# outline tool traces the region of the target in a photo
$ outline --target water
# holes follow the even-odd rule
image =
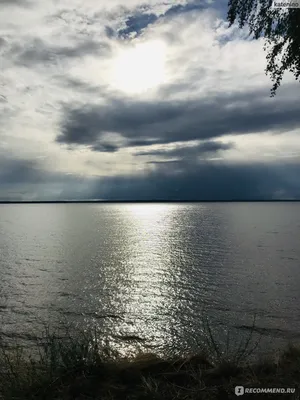
[[[234,331],[234,341],[251,326],[255,314],[257,332],[264,336],[263,349],[280,345],[287,340],[298,340],[300,333],[299,305],[300,301],[300,203],[155,203],[151,204],[20,204],[0,205],[0,335],[8,340],[16,338],[29,340],[40,331],[43,321],[69,320],[82,326],[97,325],[112,342],[126,351],[130,347],[127,341],[120,341],[120,337],[137,336],[143,340],[143,346],[153,347],[157,352],[194,350],[203,330],[203,313],[208,316],[221,333],[228,328]]]

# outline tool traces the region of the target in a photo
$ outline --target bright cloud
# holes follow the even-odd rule
[[[276,98],[269,99],[270,80],[264,73],[266,62],[262,39],[257,41],[249,40],[246,32],[234,27],[228,29],[226,21],[226,2],[196,1],[158,1],[122,0],[78,2],[80,0],[39,2],[35,0],[3,2],[0,17],[0,55],[1,63],[0,86],[0,198],[40,198],[44,192],[48,198],[123,196],[131,178],[137,194],[144,190],[152,199],[158,189],[167,196],[178,184],[182,198],[189,195],[189,186],[194,187],[198,175],[214,181],[214,173],[226,165],[230,173],[226,174],[229,192],[223,193],[225,197],[236,192],[240,174],[255,176],[259,183],[251,189],[258,195],[272,196],[279,192],[291,197],[298,196],[300,189],[293,180],[287,178],[300,167],[300,130],[299,89],[291,75],[286,75]],[[171,177],[172,186],[159,186],[166,175]],[[240,195],[250,195],[241,187]],[[271,170],[273,175],[271,187],[269,176]]]

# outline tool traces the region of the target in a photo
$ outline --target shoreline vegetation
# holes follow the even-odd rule
[[[288,388],[295,389],[294,393],[243,394],[242,399],[249,398],[270,398],[299,399],[300,387],[300,347],[290,343],[277,354],[253,360],[259,341],[253,339],[255,323],[247,338],[231,346],[229,334],[225,344],[218,343],[207,320],[204,326],[204,338],[199,345],[199,351],[194,354],[186,354],[160,357],[153,353],[138,352],[133,356],[125,357],[101,341],[101,335],[96,331],[77,331],[64,326],[64,335],[46,327],[41,339],[37,340],[34,344],[32,353],[26,352],[22,346],[17,344],[8,348],[0,336],[0,400],[6,400],[126,400],[195,400],[236,399],[235,386],[242,386],[250,388]]]

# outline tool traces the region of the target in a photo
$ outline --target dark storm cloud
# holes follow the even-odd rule
[[[13,155],[8,155],[0,154],[0,201],[8,201],[39,200],[59,200],[76,198],[91,199],[91,193],[88,189],[94,187],[91,184],[87,185],[88,178],[84,177],[45,170],[41,160],[30,160],[18,158],[14,158]]]
[[[41,159],[35,159],[31,160],[19,158],[17,158],[10,154],[6,155],[0,152],[0,190],[2,185],[11,184],[9,185],[29,184],[44,184],[63,183],[67,176],[69,181],[74,178],[72,175],[46,170],[44,165]],[[78,182],[79,177],[76,177]]]
[[[147,146],[152,144],[155,143],[155,140],[147,139],[131,139],[128,143],[129,146],[132,147],[138,147]]]
[[[108,54],[109,50],[107,43],[100,42],[96,42],[92,40],[86,40],[74,46],[51,46],[42,41],[41,39],[36,38],[22,46],[14,46],[11,50],[12,54],[16,54],[16,63],[20,65],[26,65],[30,66],[34,64],[54,62],[58,59],[71,58],[79,58],[89,54],[98,55]]]
[[[203,154],[207,154],[217,153],[218,151],[230,149],[234,147],[234,143],[225,143],[214,141],[207,141],[194,146],[175,148],[177,149],[165,149],[148,151],[140,152],[136,152],[135,155],[140,156],[152,156],[175,157],[181,157],[179,158],[197,156]]]
[[[127,145],[138,143],[142,145],[175,143],[180,141],[207,140],[229,134],[240,134],[264,132],[270,130],[280,132],[299,127],[300,123],[299,105],[294,100],[292,96],[288,98],[280,97],[273,99],[267,98],[265,90],[256,92],[246,93],[221,94],[212,98],[176,101],[133,101],[118,99],[111,100],[102,106],[87,105],[78,109],[66,109],[61,125],[61,132],[57,137],[57,142],[61,143],[93,146],[100,142],[104,134],[108,132],[117,132],[127,139]]]
[[[33,161],[11,158],[1,153],[0,162],[0,200],[23,200],[29,198],[37,200],[79,200],[96,199],[119,200],[212,200],[238,200],[300,198],[299,164],[263,164],[258,163],[250,165],[230,164],[220,161],[208,162],[204,161],[198,162],[191,158],[183,161],[156,163],[149,164],[149,168],[139,175],[106,177],[105,178],[85,177],[49,171],[44,169],[41,161]]]
[[[36,183],[43,182],[44,176],[42,172],[41,166],[38,161],[32,160],[18,159],[10,158],[1,154],[0,157],[0,184],[6,184],[29,183]]]
[[[158,165],[163,164],[161,165],[166,164],[178,164],[176,165],[180,164],[180,160],[168,160],[164,161],[147,161],[146,164],[151,164]]]
[[[300,172],[300,165],[267,165],[263,164],[241,165],[228,164],[220,162],[211,163],[206,162],[185,164],[184,168],[177,170],[175,162],[161,164],[156,164],[157,169],[139,177],[123,177],[107,178],[95,185],[94,198],[99,197],[114,200],[231,200],[251,200],[258,199],[262,200],[284,198],[300,198],[300,181],[296,179]]]
[[[107,143],[99,143],[94,145],[93,145],[92,149],[99,152],[108,152],[112,153],[117,151],[118,150],[118,146],[113,144]]]

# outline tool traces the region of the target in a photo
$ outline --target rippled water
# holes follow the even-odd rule
[[[163,351],[170,348],[182,350],[193,349],[203,328],[202,319],[203,311],[222,327],[236,328],[235,332],[243,332],[251,325],[255,313],[257,330],[273,344],[286,339],[298,339],[300,332],[300,245],[300,203],[154,203],[150,204],[52,204],[0,205],[0,335],[10,338],[28,338],[38,332],[44,320],[56,321],[58,317],[86,324],[96,324],[116,343],[120,336],[138,336],[145,340],[145,344]]]

